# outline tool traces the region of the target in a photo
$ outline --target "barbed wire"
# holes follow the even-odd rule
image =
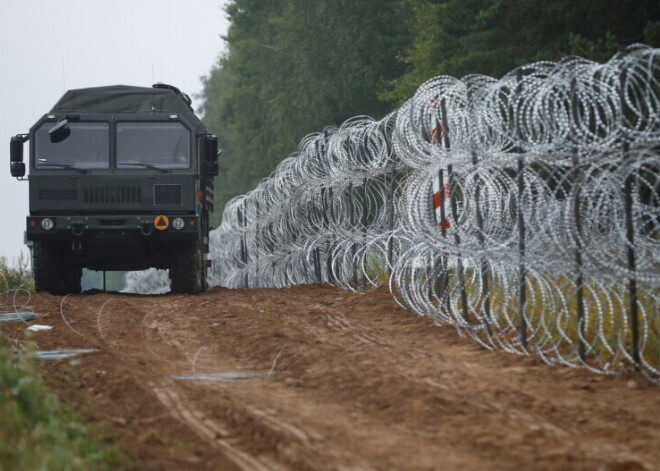
[[[657,310],[660,281],[660,50],[635,44],[602,64],[571,56],[559,62],[541,62],[520,67],[500,79],[476,75],[463,78],[436,77],[423,84],[405,105],[378,122],[366,116],[352,118],[339,127],[307,136],[296,151],[252,191],[227,203],[221,226],[211,233],[211,283],[233,288],[270,287],[326,282],[358,292],[387,282],[398,303],[412,311],[451,326],[488,348],[499,348],[519,354],[539,354],[546,362],[585,367],[601,373],[616,373],[632,365],[654,381],[660,381],[660,315]]]

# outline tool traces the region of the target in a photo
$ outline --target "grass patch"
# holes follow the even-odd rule
[[[621,282],[585,279],[583,288],[584,319],[578,323],[577,282],[569,277],[539,277],[528,274],[526,285],[527,298],[524,312],[528,322],[528,338],[537,349],[549,348],[571,359],[577,355],[580,338],[579,331],[583,331],[586,362],[603,365],[621,361],[621,347],[630,353],[632,349],[632,335],[630,315],[630,298],[627,283]],[[660,369],[660,314],[658,310],[657,293],[639,282],[637,292],[637,304],[639,324],[639,347],[641,355],[652,368]],[[514,272],[508,276],[489,277],[489,296],[492,319],[500,335],[503,329],[512,332],[511,341],[519,334],[520,322],[517,278]],[[483,314],[484,304],[484,290],[480,279],[473,270],[465,270],[465,285],[468,301],[468,311]],[[455,272],[451,271],[452,296],[458,299],[459,289]],[[456,304],[458,311],[463,307],[459,299]]]
[[[29,354],[32,346],[20,348],[19,343],[11,341],[0,331],[0,471],[42,471],[79,471],[115,469],[121,455],[113,448],[102,444],[102,438],[80,422],[73,412],[63,405],[44,383],[38,372],[34,361]],[[34,284],[28,260],[21,253],[16,266],[10,268],[5,257],[0,257],[0,290],[6,293],[15,290],[34,292]]]
[[[15,354],[15,350],[0,331],[0,471],[19,470],[23,471],[38,470],[98,470],[113,469],[119,460],[119,455],[114,449],[100,444],[101,438],[80,422],[70,410],[66,408],[46,386],[36,370],[35,363],[25,351],[19,358]]]
[[[377,286],[388,286],[391,271],[385,260],[381,254],[371,253],[368,255],[366,269],[368,278]]]
[[[15,266],[9,266],[6,256],[0,256],[0,291],[7,291],[19,289],[34,292],[34,281],[32,277],[30,264],[28,258],[21,253]]]

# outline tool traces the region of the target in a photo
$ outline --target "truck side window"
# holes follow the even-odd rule
[[[117,168],[133,169],[140,168],[141,165],[147,167],[153,166],[168,169],[181,169],[190,167],[190,133],[184,125],[178,122],[119,122],[116,129],[117,151]]]

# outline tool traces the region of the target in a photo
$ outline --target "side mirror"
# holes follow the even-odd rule
[[[28,140],[28,136],[20,134],[11,137],[10,144],[10,162],[23,162],[23,146],[24,142]]]
[[[206,161],[204,167],[206,176],[214,176],[212,177],[218,176],[219,172],[219,166],[217,161],[215,162],[210,162]]]
[[[28,140],[28,135],[19,134],[11,137],[10,144],[10,170],[12,177],[21,178],[25,176],[25,165],[23,162],[23,143]]]
[[[217,161],[218,151],[218,141],[217,136],[213,135],[205,135],[205,161]]]
[[[25,163],[21,162],[11,162],[10,169],[11,175],[12,177],[21,178],[25,176],[26,170]]]
[[[211,135],[206,135],[204,145],[204,173],[209,176],[216,176],[219,174],[218,157],[218,143],[217,136]]]
[[[65,118],[61,120],[53,127],[48,131],[51,143],[58,143],[63,141],[71,135],[71,130],[68,125],[68,119]]]

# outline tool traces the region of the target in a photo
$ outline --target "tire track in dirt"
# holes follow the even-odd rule
[[[169,372],[163,372],[164,379],[174,371],[181,371],[192,365],[192,360],[184,344],[174,335],[178,330],[177,326],[169,321],[170,313],[180,311],[180,298],[158,306],[160,312],[151,321],[151,325],[146,328],[144,322],[148,315],[154,312],[155,307],[145,313],[139,306],[124,302],[120,299],[109,298],[97,310],[97,332],[107,347],[125,360],[139,359],[145,350],[150,353],[162,363],[169,364]],[[177,386],[173,380],[162,379],[157,383],[146,381],[148,386],[170,415],[189,428],[202,439],[218,449],[241,470],[270,471],[279,471],[287,469],[270,458],[258,459],[245,453],[222,437],[227,437],[231,435],[225,425],[213,420],[190,404],[188,400],[177,392]],[[101,314],[102,309],[114,307],[111,303],[118,303],[133,312],[130,319],[135,325],[122,323],[119,332],[113,332],[112,328],[106,328],[104,333]],[[138,331],[142,335],[143,344],[132,339],[128,333]],[[152,340],[148,336],[148,331],[154,331],[158,338]],[[154,344],[162,353],[156,353],[150,344]],[[137,323],[139,319],[142,328],[138,330]]]
[[[395,306],[387,292],[354,295],[330,287],[305,286],[278,290],[236,290],[214,289],[199,296],[136,296],[104,294],[67,297],[64,306],[65,318],[82,336],[69,329],[60,314],[61,298],[39,294],[32,300],[36,310],[44,316],[38,321],[56,326],[53,331],[35,336],[41,348],[99,348],[99,352],[68,363],[44,365],[44,372],[60,395],[77,404],[87,419],[106,428],[120,444],[139,456],[139,469],[389,470],[394,469],[427,470],[544,470],[653,471],[660,460],[659,390],[633,374],[617,378],[598,376],[582,370],[549,367],[534,359],[483,350],[451,329],[440,328]],[[267,372],[274,368],[274,375],[226,383],[173,380],[172,375],[196,373]],[[9,334],[22,337],[24,327]]]
[[[257,459],[243,452],[221,437],[230,435],[228,429],[209,419],[201,412],[187,404],[177,393],[174,386],[170,384],[161,383],[160,385],[150,384],[150,388],[167,409],[180,421],[188,426],[204,440],[217,447],[241,470],[268,471],[280,471],[288,469],[273,461]]]
[[[174,410],[181,412],[179,418],[201,433],[202,437],[220,446],[230,459],[242,469],[309,469],[326,469],[316,463],[319,456],[342,456],[346,459],[347,452],[333,449],[332,445],[322,441],[321,435],[313,430],[304,430],[293,422],[282,419],[276,411],[269,411],[256,405],[259,401],[258,397],[250,398],[249,394],[244,396],[242,403],[223,404],[221,400],[216,400],[216,409],[226,409],[217,415],[232,415],[234,422],[250,423],[252,431],[276,444],[284,458],[281,464],[272,456],[260,455],[251,462],[248,455],[240,450],[241,440],[250,439],[242,436],[234,437],[235,446],[217,438],[226,427],[219,428],[213,426],[214,422],[205,416],[203,422],[198,419],[204,415],[191,409],[181,400],[172,401],[167,399],[179,398],[175,390],[176,386],[165,387],[161,385],[156,391],[157,395],[162,402]],[[183,356],[188,357],[191,350],[180,343],[172,333],[178,330],[157,324],[157,330],[166,334],[161,338],[168,344],[176,346]],[[358,464],[357,469],[371,469],[368,462],[358,456],[353,455],[350,460]],[[178,308],[172,304],[161,307],[163,312],[157,319],[166,322],[168,311],[174,311]],[[191,383],[188,388],[202,388],[212,391],[212,386],[201,383]],[[242,305],[240,309],[247,309],[249,305]],[[289,416],[293,417],[296,415],[289,412]],[[216,431],[215,437],[211,432]],[[214,365],[217,369],[218,362]]]

